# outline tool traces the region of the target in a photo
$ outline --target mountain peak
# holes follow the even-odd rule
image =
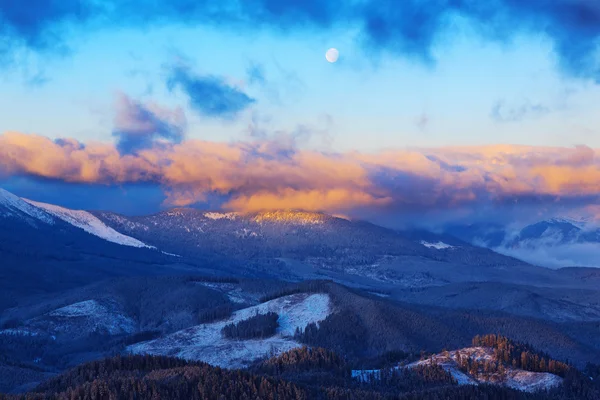
[[[551,218],[547,220],[548,223],[559,224],[569,224],[574,226],[580,229],[583,229],[594,220],[590,217],[582,216],[563,216],[561,217],[557,217]]]

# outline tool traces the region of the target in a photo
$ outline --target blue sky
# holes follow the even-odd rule
[[[595,104],[600,104],[600,87],[590,80],[573,78],[559,69],[550,41],[542,35],[517,37],[510,43],[488,42],[464,29],[433,48],[435,62],[428,63],[364,47],[354,33],[338,29],[333,31],[283,35],[265,31],[247,34],[211,27],[184,27],[175,24],[155,29],[104,29],[67,40],[68,54],[28,52],[27,60],[9,67],[0,83],[2,117],[0,131],[15,130],[42,134],[52,137],[74,137],[84,140],[111,140],[115,93],[121,92],[138,99],[146,99],[168,106],[182,106],[190,118],[189,137],[224,141],[240,139],[253,117],[269,121],[265,129],[286,131],[303,124],[316,125],[327,115],[332,119],[329,129],[333,139],[330,144],[336,150],[362,149],[377,150],[383,147],[432,146],[503,143],[570,146],[578,144],[600,146],[600,114]],[[257,100],[233,121],[223,121],[195,116],[184,96],[169,91],[166,86],[166,68],[182,58],[198,73],[216,75],[241,88]],[[265,84],[250,84],[247,71],[252,64],[264,71]],[[329,47],[337,47],[342,55],[336,64],[328,64],[323,55]],[[492,112],[501,103],[500,118]]]
[[[193,139],[221,143],[247,143],[287,139],[295,150],[341,154],[455,146],[477,146],[502,144],[572,148],[578,144],[600,149],[600,65],[599,36],[600,8],[585,0],[560,0],[551,5],[541,0],[519,3],[512,0],[495,0],[492,5],[474,5],[468,2],[422,1],[350,2],[336,6],[336,2],[255,0],[250,4],[226,1],[216,7],[200,1],[191,6],[183,1],[143,3],[38,0],[34,10],[11,0],[0,0],[7,28],[1,33],[8,44],[0,53],[4,63],[0,86],[0,131],[40,135],[50,139],[71,138],[86,143],[114,144],[123,155],[163,142],[174,144]],[[8,172],[5,179],[15,192],[31,193],[23,179],[39,178],[36,174]],[[332,65],[325,60],[325,53],[330,46],[340,49],[340,60]],[[138,111],[122,110],[122,98],[139,107]],[[121,122],[133,114],[153,119]],[[69,181],[60,175],[49,179],[56,185]],[[87,199],[69,205],[93,206]],[[119,204],[111,188],[110,203]],[[216,194],[232,194],[238,188]],[[49,200],[57,196],[39,195]]]

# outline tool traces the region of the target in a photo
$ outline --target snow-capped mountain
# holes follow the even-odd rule
[[[594,221],[588,218],[559,217],[547,219],[524,226],[519,229],[515,229],[495,224],[479,224],[449,227],[446,232],[473,244],[487,247],[499,252],[513,256],[535,264],[553,267],[576,266],[600,266],[600,260],[597,255],[600,254],[600,229]]]
[[[124,235],[109,227],[89,212],[80,210],[72,210],[54,205],[36,202],[31,200],[21,198],[3,189],[0,189],[0,218],[11,218],[13,221],[20,220],[34,226],[45,225],[55,225],[59,220],[71,226],[80,229],[90,234],[110,242],[125,246],[140,247],[150,247],[137,239]]]
[[[507,247],[535,247],[541,244],[550,245],[554,246],[559,245],[579,243],[600,243],[600,230],[585,222],[562,218],[554,218],[532,224],[525,227],[513,238],[506,241]]]

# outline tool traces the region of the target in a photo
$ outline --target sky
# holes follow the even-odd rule
[[[74,208],[111,210],[127,214],[143,214],[178,206],[244,211],[293,208],[352,216],[395,224],[422,222],[432,224],[455,220],[528,219],[573,213],[597,216],[600,185],[600,5],[596,0],[404,0],[355,0],[342,3],[331,0],[223,0],[217,3],[200,0],[30,0],[0,0],[0,185],[18,195]],[[338,48],[339,60],[333,64],[324,59],[327,49]]]

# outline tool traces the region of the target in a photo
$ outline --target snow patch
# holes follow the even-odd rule
[[[251,307],[237,311],[227,320],[214,323],[200,325],[177,332],[162,338],[130,346],[126,349],[132,353],[174,356],[190,360],[197,360],[206,362],[216,366],[227,368],[242,368],[261,358],[273,356],[303,345],[292,339],[296,328],[304,328],[307,324],[324,320],[331,312],[330,300],[327,294],[309,294],[303,293],[283,297]],[[226,324],[237,323],[258,314],[265,314],[269,312],[275,312],[279,314],[279,327],[276,334],[271,338],[252,340],[233,340],[222,337],[221,330]]]
[[[134,238],[122,234],[107,226],[99,219],[87,211],[79,210],[72,210],[58,206],[49,204],[41,203],[25,199],[25,201],[31,205],[42,209],[60,219],[93,235],[114,243],[122,245],[140,248],[154,248],[153,246],[149,246],[142,242]]]
[[[439,241],[436,243],[432,243],[425,241],[421,241],[422,245],[428,248],[433,248],[438,250],[455,248],[455,246],[450,245],[443,242]]]
[[[214,220],[222,220],[220,219],[234,220],[238,217],[238,213],[230,212],[232,213],[230,213],[209,212],[203,214],[205,217]]]
[[[528,392],[533,392],[541,390],[544,390],[558,386],[562,383],[562,378],[549,373],[542,373],[519,370],[512,370],[507,373],[507,380],[506,385],[515,389]]]

